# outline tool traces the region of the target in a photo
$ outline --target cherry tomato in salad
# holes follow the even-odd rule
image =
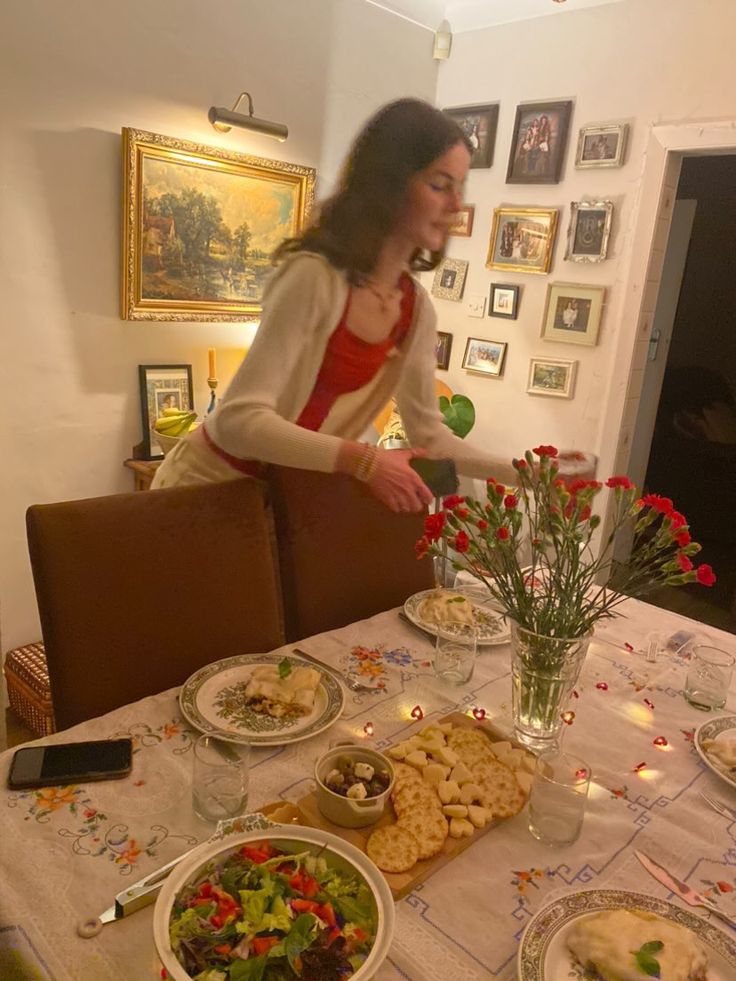
[[[252,942],[253,950],[256,955],[260,955],[266,953],[279,942],[279,937],[255,937]]]

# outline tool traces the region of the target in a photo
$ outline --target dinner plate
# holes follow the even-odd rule
[[[319,733],[331,726],[341,715],[344,704],[344,692],[337,680],[326,671],[320,671],[321,680],[316,691],[313,709],[307,716],[277,719],[254,711],[245,704],[244,693],[253,670],[258,667],[278,664],[285,658],[279,654],[250,654],[230,657],[205,666],[197,671],[184,683],[179,696],[180,707],[186,719],[198,730],[230,742],[246,742],[254,746],[277,746],[306,739]],[[289,655],[292,665],[320,669],[308,661]]]
[[[464,586],[459,588],[446,590],[436,589],[423,590],[409,597],[404,604],[404,611],[409,620],[429,633],[437,635],[437,625],[424,619],[420,613],[421,603],[427,598],[438,592],[459,593],[473,602],[480,620],[477,632],[477,643],[484,646],[506,644],[510,639],[510,629],[506,618],[492,605],[494,601],[483,587],[472,587]]]
[[[540,910],[529,923],[522,938],[518,952],[517,967],[519,981],[568,981],[572,978],[582,981],[587,977],[582,968],[575,963],[566,946],[566,938],[574,921],[595,912],[625,908],[646,910],[681,924],[692,931],[706,947],[709,959],[708,981],[729,981],[736,976],[736,942],[712,923],[668,902],[639,893],[617,890],[592,890],[577,892],[564,896]]]
[[[731,772],[725,765],[718,760],[710,757],[702,744],[705,739],[718,739],[721,735],[725,734],[727,738],[736,739],[736,716],[730,715],[708,720],[699,726],[694,735],[694,745],[703,762],[719,777],[732,787],[736,789],[736,773]]]

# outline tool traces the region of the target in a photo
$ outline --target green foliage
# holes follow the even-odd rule
[[[463,438],[471,431],[475,423],[475,411],[474,406],[470,399],[463,395],[454,394],[450,400],[445,396],[439,396],[439,406],[445,423],[456,436]]]
[[[642,945],[638,951],[633,952],[639,969],[641,971],[648,976],[658,978],[660,977],[660,965],[657,959],[653,955],[660,952],[665,945],[660,941],[651,941]]]

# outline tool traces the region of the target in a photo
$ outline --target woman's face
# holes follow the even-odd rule
[[[397,232],[410,241],[412,249],[419,248],[431,251],[439,251],[443,248],[452,219],[462,205],[464,185],[472,156],[462,142],[454,145],[425,169],[414,176],[410,182],[406,202],[397,223]]]

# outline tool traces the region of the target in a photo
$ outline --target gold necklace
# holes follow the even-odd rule
[[[396,286],[387,291],[383,290],[370,279],[366,279],[362,285],[378,299],[381,311],[384,314],[388,312],[390,304],[400,293],[400,287]]]

